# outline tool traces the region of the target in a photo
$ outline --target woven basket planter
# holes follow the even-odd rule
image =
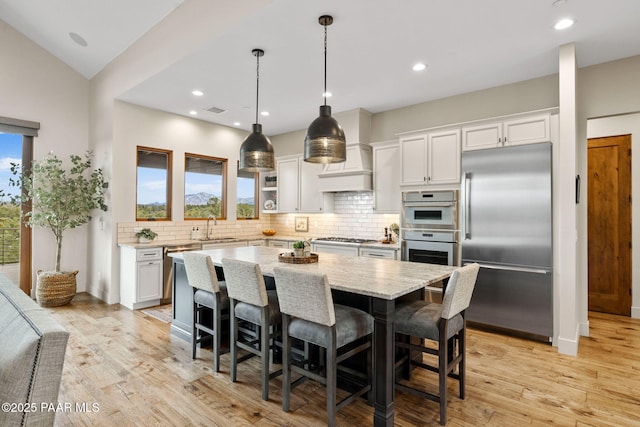
[[[72,300],[76,293],[76,276],[79,271],[67,272],[58,272],[37,270],[36,300],[42,307],[50,307],[61,306],[67,304]]]

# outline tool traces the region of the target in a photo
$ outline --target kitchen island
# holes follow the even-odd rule
[[[325,253],[319,254],[319,263],[307,264],[287,264],[278,262],[278,256],[283,250],[278,248],[258,247],[241,247],[199,251],[210,256],[216,266],[221,266],[222,258],[230,258],[253,262],[259,264],[265,277],[273,278],[273,268],[279,266],[293,268],[304,271],[326,274],[332,290],[357,296],[370,298],[374,319],[374,426],[392,426],[394,422],[394,335],[393,318],[396,300],[449,277],[456,267],[419,263],[361,257],[349,257]],[[174,282],[173,287],[174,317],[171,329],[172,333],[185,339],[190,339],[191,324],[192,292],[187,282],[181,253],[177,253],[173,255],[174,265]]]

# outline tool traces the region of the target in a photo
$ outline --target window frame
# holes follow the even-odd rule
[[[238,217],[237,213],[239,196],[237,187],[239,178],[237,174],[236,179],[236,220],[259,220],[260,218],[260,172],[254,172],[254,204],[255,216],[252,218],[242,218]],[[239,172],[239,162],[238,160],[236,169],[238,174]]]
[[[228,196],[227,188],[228,184],[228,159],[224,158],[184,152],[184,162],[183,203],[183,220],[187,221],[206,220],[208,219],[205,217],[186,217],[186,204],[184,198],[186,195],[186,188],[187,182],[186,178],[187,168],[187,157],[195,158],[213,161],[217,161],[222,163],[222,184],[221,195],[222,199],[221,204],[221,216],[216,218],[216,220],[227,220]]]
[[[142,146],[136,146],[136,195],[134,208],[135,212],[136,222],[149,221],[172,221],[172,185],[173,181],[172,176],[172,163],[173,151],[169,150],[152,147]],[[138,218],[138,179],[139,157],[140,151],[148,151],[154,153],[167,154],[167,191],[166,198],[167,196],[166,217],[164,218]]]

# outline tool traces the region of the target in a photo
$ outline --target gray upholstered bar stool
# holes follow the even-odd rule
[[[218,282],[214,264],[208,255],[184,251],[183,256],[188,281],[193,290],[193,321],[191,341],[192,347],[192,358],[196,359],[196,345],[209,338],[200,334],[200,330],[211,335],[213,339],[214,371],[219,373],[220,369],[221,341],[222,321],[229,318],[229,299],[227,295],[226,285],[224,281]],[[205,324],[203,318],[203,312],[212,310],[212,328]]]
[[[421,300],[398,304],[395,311],[394,323],[397,336],[396,347],[410,350],[408,354],[396,362],[396,368],[407,361],[413,365],[438,373],[439,377],[439,394],[437,395],[402,384],[397,376],[396,389],[410,392],[419,396],[440,403],[440,424],[445,425],[447,421],[447,378],[451,377],[459,381],[459,392],[461,400],[465,398],[465,341],[466,323],[464,314],[470,303],[480,265],[474,263],[455,270],[451,276],[443,296],[442,304],[425,302]],[[438,367],[413,360],[409,357],[412,350],[437,355]],[[438,342],[437,349],[410,343],[410,336]],[[409,380],[411,375],[411,367],[409,366]],[[453,371],[458,366],[458,373]]]
[[[290,405],[290,393],[292,388],[308,378],[313,379],[326,385],[327,424],[335,427],[337,410],[369,391],[368,400],[372,401],[371,385],[372,363],[371,351],[374,320],[370,314],[355,308],[334,304],[329,284],[326,275],[298,271],[290,268],[274,267],[276,287],[283,317],[283,410],[288,412]],[[336,404],[337,390],[337,377],[338,363],[366,350],[366,374],[359,376],[365,381],[363,386]],[[325,377],[291,363],[291,337],[326,348]],[[291,370],[303,375],[295,381],[291,383]],[[355,374],[354,370],[349,370],[351,374]]]
[[[232,383],[236,381],[238,364],[255,356],[261,356],[262,394],[263,400],[268,400],[269,380],[281,374],[283,370],[278,370],[274,372],[269,372],[270,350],[275,349],[275,339],[280,336],[281,315],[277,296],[275,291],[267,291],[263,275],[258,264],[232,259],[223,259],[222,263],[230,301],[231,325],[230,339],[231,355],[231,364],[230,375]],[[256,325],[257,331],[255,339],[247,341],[240,337],[238,319]],[[248,351],[248,355],[238,358],[238,347]]]

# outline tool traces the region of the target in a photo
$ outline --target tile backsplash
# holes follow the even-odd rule
[[[318,237],[345,237],[375,239],[382,239],[384,235],[384,228],[393,223],[399,223],[399,214],[383,214],[373,213],[373,192],[343,192],[334,194],[334,214],[282,214],[272,215],[271,227],[277,230],[279,234],[299,236],[303,238]],[[295,232],[295,217],[309,217],[309,232]]]
[[[373,213],[373,192],[344,192],[334,194],[334,213],[328,214],[262,214],[260,220],[240,220],[218,221],[217,225],[210,224],[211,235],[215,237],[226,237],[247,238],[262,237],[261,229],[270,228],[277,230],[276,236],[298,237],[302,239],[328,236],[376,239],[382,239],[384,235],[384,228],[393,223],[399,223],[399,214],[383,214]],[[191,239],[193,228],[198,228],[197,237],[201,238],[205,236],[206,221],[138,222],[118,223],[118,243],[136,243],[135,233],[139,228],[147,227],[158,233],[158,240],[162,242],[183,241]],[[307,217],[309,226],[307,233],[295,231],[295,217]]]

